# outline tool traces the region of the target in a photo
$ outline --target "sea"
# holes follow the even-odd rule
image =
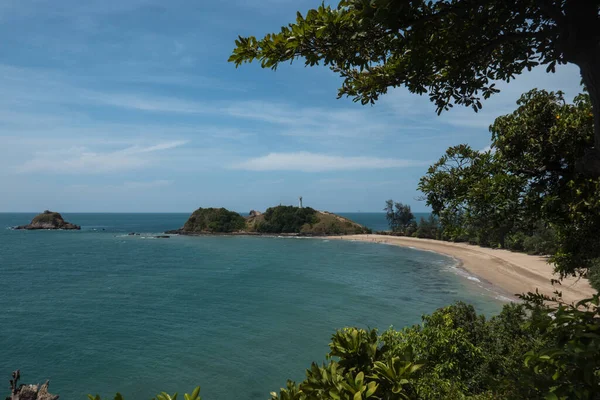
[[[30,222],[35,213],[0,214],[0,383],[0,398],[8,395],[8,381],[13,370],[20,369],[24,384],[50,381],[50,390],[64,400],[86,399],[88,393],[110,398],[118,391],[128,400],[148,400],[161,391],[184,393],[200,385],[202,400],[266,400],[289,380],[301,381],[312,361],[323,362],[334,330],[348,326],[386,330],[420,323],[422,315],[458,301],[468,302],[486,316],[497,314],[505,303],[501,297],[457,267],[456,260],[438,254],[381,244],[305,238],[251,237],[226,237],[220,236],[153,238],[159,233],[182,226],[189,214],[63,214],[65,220],[82,226],[82,231],[16,231],[8,228]],[[387,228],[384,213],[341,213],[347,217],[378,231]]]

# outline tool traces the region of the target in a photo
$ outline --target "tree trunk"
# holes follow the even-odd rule
[[[578,171],[590,176],[596,177],[600,177],[600,49],[597,49],[595,54],[591,55],[590,59],[579,64],[582,77],[585,86],[589,93],[592,106],[594,129],[594,147],[587,150],[583,158],[578,161],[577,166]]]
[[[565,60],[579,66],[583,82],[589,93],[593,109],[594,127],[594,138],[593,147],[589,148],[584,156],[577,162],[576,167],[578,171],[592,177],[600,177],[600,19],[598,15],[599,0],[566,0],[564,8],[564,18],[557,22],[561,32],[559,46]]]

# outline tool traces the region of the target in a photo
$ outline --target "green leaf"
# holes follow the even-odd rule
[[[365,398],[368,398],[373,395],[376,391],[378,387],[377,383],[373,382],[369,382],[367,386],[367,390],[365,394]]]
[[[362,371],[358,373],[355,379],[355,383],[357,386],[358,387],[362,386],[364,379],[364,374]]]

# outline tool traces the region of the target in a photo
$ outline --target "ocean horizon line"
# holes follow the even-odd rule
[[[68,211],[58,210],[58,212],[68,214],[188,214],[194,211],[149,211],[145,212],[135,211]],[[320,211],[326,211],[338,214],[385,214],[385,211],[337,211],[323,210],[317,209]],[[0,211],[0,214],[35,214],[41,212],[37,210],[35,211]],[[414,214],[430,214],[432,211],[413,211]],[[248,211],[240,212],[241,211],[232,210],[240,214],[248,214]]]

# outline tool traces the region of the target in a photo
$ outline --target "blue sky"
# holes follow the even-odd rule
[[[376,106],[361,106],[348,99],[335,99],[341,79],[326,68],[305,68],[301,62],[282,66],[275,72],[251,64],[238,69],[226,62],[238,34],[261,36],[292,20],[296,13],[319,5],[321,1],[297,0],[166,1],[151,0],[0,0],[0,188],[0,211],[12,212],[50,209],[67,212],[190,212],[198,207],[221,206],[242,212],[278,204],[295,204],[301,194],[305,205],[332,211],[380,211],[388,197],[410,204],[415,212],[427,210],[416,189],[418,180],[449,146],[464,143],[482,149],[489,145],[488,126],[496,116],[510,112],[520,94],[534,87],[565,91],[569,99],[580,91],[578,70],[572,66],[562,67],[554,75],[538,69],[519,77],[516,81],[498,86],[504,91],[486,102],[480,114],[458,107],[438,117],[430,100],[398,89],[381,98]]]

